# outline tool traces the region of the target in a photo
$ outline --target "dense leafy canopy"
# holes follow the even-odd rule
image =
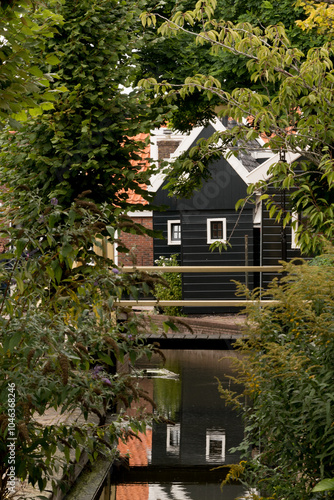
[[[49,102],[48,90],[51,82],[55,77],[54,72],[54,66],[60,62],[55,55],[50,53],[45,56],[43,52],[45,44],[57,31],[57,27],[62,23],[62,16],[54,11],[58,4],[57,0],[45,2],[36,2],[28,0],[23,0],[18,2],[1,2],[0,7],[0,122],[3,126],[6,119],[10,118],[13,126],[17,120],[22,121],[27,120],[29,110],[32,115],[40,114],[45,110],[52,108],[52,103]],[[45,67],[45,71],[40,70],[42,63]],[[58,91],[64,90],[59,86]]]
[[[192,32],[198,33],[201,29],[200,24],[192,26],[186,22],[182,31],[180,30],[171,37],[163,35],[157,38],[156,29],[146,25],[145,32],[147,39],[145,44],[139,51],[141,65],[139,69],[140,78],[154,78],[158,81],[166,80],[173,84],[182,84],[187,77],[194,76],[199,73],[212,76],[218,79],[223,89],[229,92],[236,88],[248,87],[259,92],[263,91],[261,83],[253,81],[247,68],[247,57],[242,57],[227,51],[221,51],[213,55],[208,44],[199,45],[193,37]],[[217,2],[214,16],[217,21],[222,20],[237,23],[247,22],[253,26],[265,27],[279,23],[283,23],[292,45],[304,51],[322,43],[324,38],[315,32],[309,33],[304,33],[296,26],[296,20],[305,19],[304,10],[288,0],[267,2],[259,2],[255,0],[243,0]],[[222,104],[218,96],[214,96],[210,98],[196,89],[191,96],[178,96],[176,100],[177,110],[174,114],[172,122],[175,127],[184,130],[188,130],[196,124],[204,123],[214,116],[215,107]],[[178,12],[185,12],[194,8],[195,2],[191,0],[180,0],[182,1],[147,2],[146,9],[159,15],[156,20],[157,26],[161,26],[164,20],[170,18]],[[276,87],[275,83],[271,81],[271,90],[274,91]]]
[[[51,37],[43,41],[43,62],[36,73],[41,74],[49,70],[48,60],[57,61],[58,79],[50,82],[46,96],[53,104],[44,114],[31,110],[33,117],[22,124],[16,132],[9,125],[2,135],[1,179],[6,188],[2,193],[2,214],[5,218],[2,233],[10,243],[1,261],[0,338],[0,499],[7,498],[10,486],[9,423],[9,403],[15,408],[16,476],[36,484],[42,491],[58,467],[66,475],[70,470],[72,461],[85,453],[93,461],[99,452],[111,459],[115,456],[117,441],[144,429],[146,418],[139,409],[136,417],[126,417],[121,410],[133,401],[146,396],[136,390],[136,383],[130,376],[115,374],[115,362],[123,363],[128,358],[133,364],[138,357],[151,354],[153,346],[145,347],[136,317],[130,318],[124,327],[116,323],[115,301],[124,294],[149,293],[150,287],[142,275],[121,276],[111,259],[96,254],[94,248],[116,242],[117,230],[142,231],[125,216],[132,207],[128,202],[128,189],[150,199],[149,192],[140,186],[147,183],[149,174],[143,171],[139,153],[145,142],[140,140],[159,117],[159,112],[149,108],[141,92],[126,94],[121,87],[130,83],[136,64],[134,49],[138,41],[132,25],[140,12],[136,1],[119,2],[115,0],[68,0],[58,11],[64,20]],[[78,423],[67,420],[43,426],[40,419],[50,410],[67,415],[74,411],[79,417]],[[121,409],[119,415],[108,422],[107,409]],[[14,394],[9,402],[8,394],[13,386]]]
[[[90,198],[96,202],[109,201],[119,207],[127,207],[128,189],[149,198],[148,192],[139,186],[148,183],[149,174],[143,171],[139,174],[143,166],[139,154],[144,142],[135,139],[140,133],[147,132],[153,124],[154,114],[139,93],[127,94],[122,90],[121,84],[127,86],[135,69],[134,49],[137,43],[137,36],[131,29],[133,20],[141,11],[131,2],[126,4],[109,2],[90,2],[82,0],[78,3],[67,1],[62,10],[65,21],[56,34],[45,45],[46,59],[50,53],[61,60],[58,70],[59,81],[53,82],[47,96],[53,100],[53,109],[47,114],[29,123],[12,137],[4,136],[2,155],[4,168],[1,179],[13,187],[29,183],[29,188],[39,190],[40,195],[49,200],[55,196],[61,203],[73,201],[81,192],[91,190]],[[60,95],[56,93],[58,86],[67,86],[68,91]]]
[[[226,20],[220,21],[214,16],[215,0],[200,0],[193,10],[176,12],[172,19],[161,24],[158,31],[162,37],[170,36],[174,38],[179,32],[191,35],[198,46],[207,47],[218,61],[225,54],[233,55],[238,60],[245,61],[249,80],[260,87],[237,87],[230,91],[226,90],[224,84],[216,77],[200,73],[194,76],[188,76],[183,84],[159,81],[153,77],[141,80],[141,85],[148,89],[152,88],[167,101],[177,102],[180,97],[192,97],[198,92],[202,92],[209,98],[215,96],[221,102],[222,108],[220,114],[233,118],[237,125],[201,143],[200,147],[192,149],[186,162],[175,162],[170,169],[170,186],[175,192],[183,195],[201,183],[201,177],[206,175],[209,156],[220,154],[237,154],[241,150],[247,150],[247,141],[260,137],[266,139],[265,147],[270,147],[274,153],[284,152],[287,158],[273,164],[269,172],[269,178],[250,188],[251,193],[260,189],[264,192],[269,182],[279,189],[291,190],[292,210],[303,214],[306,222],[299,225],[297,233],[302,250],[306,252],[320,252],[323,238],[333,240],[333,179],[332,146],[334,137],[333,120],[333,48],[331,42],[303,51],[291,42],[282,24],[265,27],[254,26],[247,21],[236,24]],[[270,207],[272,215],[287,223],[291,221],[291,212],[285,213],[275,200],[263,193],[263,198]],[[160,14],[151,12],[142,15],[143,24],[159,22]],[[301,158],[298,162],[290,160],[290,154],[298,154]]]

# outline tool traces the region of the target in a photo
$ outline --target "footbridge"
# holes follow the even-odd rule
[[[174,317],[162,315],[153,315],[148,312],[144,320],[147,326],[143,329],[148,342],[159,342],[161,348],[178,348],[207,349],[230,348],[237,339],[242,337],[246,315],[211,315],[198,317],[194,316],[182,317]],[[123,267],[122,272],[129,273],[142,272],[159,274],[168,273],[245,273],[247,282],[247,273],[256,272],[277,273],[283,271],[283,265],[275,266],[153,266]],[[123,307],[130,307],[135,311],[149,310],[155,307],[181,306],[200,307],[243,307],[255,301],[234,299],[228,300],[152,300],[140,299],[138,300],[118,300],[117,305]],[[257,300],[261,306],[274,305],[278,301],[270,300]]]

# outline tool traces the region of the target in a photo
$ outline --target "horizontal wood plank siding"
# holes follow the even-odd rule
[[[275,222],[275,219],[269,217],[269,212],[263,202],[262,207],[262,226],[261,230],[262,234],[262,265],[276,265],[283,260],[284,255],[283,244],[283,231],[285,232],[286,262],[301,256],[300,250],[291,248],[291,226],[289,225],[283,229],[282,224]],[[273,196],[277,203],[283,208],[283,195],[282,191],[269,187],[267,193],[271,196]],[[262,287],[267,288],[269,284],[278,274],[273,273],[262,273]],[[289,202],[289,194],[287,190],[285,193],[285,211],[291,210],[291,206]]]
[[[181,265],[181,245],[168,245],[167,230],[167,220],[180,220],[180,213],[173,211],[167,211],[165,212],[158,212],[154,213],[153,220],[153,229],[157,231],[161,231],[163,235],[163,239],[154,238],[154,261],[158,259],[160,256],[169,257],[174,254],[179,254],[179,262]]]
[[[245,234],[248,234],[248,264],[253,266],[253,211],[248,209],[244,211],[240,223],[235,227],[239,215],[233,210],[196,212],[181,213],[182,237],[182,265],[245,265]],[[203,273],[199,274],[188,273],[183,275],[183,299],[188,300],[194,300],[198,299],[209,300],[217,299],[226,300],[235,298],[236,284],[231,280],[235,280],[245,283],[245,273],[207,274]],[[225,217],[227,221],[227,239],[233,234],[230,241],[233,248],[223,249],[221,253],[217,250],[213,252],[209,250],[210,244],[207,243],[207,219]],[[223,312],[231,312],[225,308],[196,308],[196,309],[185,307],[185,313],[205,314]],[[249,287],[253,286],[253,273],[248,273]]]

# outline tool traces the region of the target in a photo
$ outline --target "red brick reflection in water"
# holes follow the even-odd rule
[[[149,496],[149,484],[129,484],[125,485],[119,484],[121,485],[117,485],[116,494],[116,500],[148,500]]]
[[[148,466],[148,457],[151,456],[152,444],[152,430],[147,428],[146,434],[140,433],[139,436],[141,440],[133,438],[128,439],[126,444],[119,442],[118,448],[123,456],[128,453],[130,454],[129,466]],[[148,500],[149,496],[149,484],[118,484],[116,490],[116,500]]]
[[[139,433],[139,439],[131,437],[128,440],[126,444],[119,442],[118,448],[122,456],[130,454],[129,463],[130,466],[147,466],[152,452],[152,429],[147,428],[146,433]],[[149,484],[118,484],[116,490],[116,500],[148,500],[149,496]],[[153,396],[153,380],[144,379],[140,381],[141,389],[145,391],[152,399]],[[139,402],[139,406],[146,407],[147,412],[152,412],[153,410],[152,406],[145,400],[143,399]],[[128,415],[134,415],[136,412],[136,408],[126,410]]]
[[[140,440],[135,438],[129,438],[126,444],[119,442],[118,448],[122,456],[130,453],[130,457],[129,464],[131,466],[147,466],[149,462],[147,458],[151,456],[152,446],[152,429],[147,429],[145,434],[139,433]]]
[[[139,440],[133,437],[129,438],[125,445],[120,439],[118,446],[121,456],[128,454],[130,455],[129,466],[148,466],[148,457],[151,457],[152,447],[152,429],[147,428],[146,433],[138,433]],[[127,409],[126,412],[129,416],[135,416],[137,412],[137,408],[145,408],[148,414],[152,414],[153,408],[149,401],[141,399],[134,406]],[[151,400],[153,400],[153,379],[141,379],[139,384],[142,391],[144,391]]]

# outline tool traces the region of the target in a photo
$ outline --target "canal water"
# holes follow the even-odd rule
[[[154,423],[152,428],[147,430],[146,435],[141,435],[141,441],[132,438],[126,445],[120,445],[121,454],[130,454],[129,462],[130,468],[124,475],[114,474],[114,486],[111,500],[233,500],[244,493],[240,485],[228,485],[221,490],[221,482],[226,473],[226,465],[239,462],[240,458],[239,453],[229,451],[239,444],[243,436],[243,426],[241,420],[232,408],[225,405],[219,394],[217,377],[221,383],[235,391],[239,390],[238,385],[233,383],[229,377],[233,372],[231,357],[236,357],[237,353],[233,351],[189,350],[164,350],[166,360],[164,364],[160,356],[153,357],[150,362],[144,361],[138,362],[135,368],[146,375],[140,379],[141,386],[155,402],[158,410],[170,423]]]

